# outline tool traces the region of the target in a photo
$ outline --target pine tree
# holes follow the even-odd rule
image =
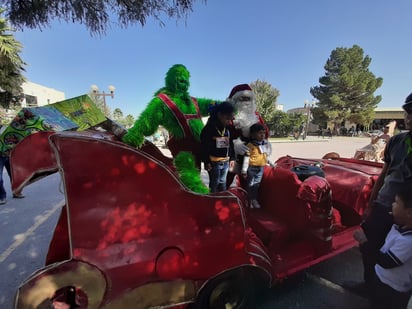
[[[339,47],[333,50],[324,67],[325,71],[325,75],[319,78],[320,85],[310,89],[312,96],[318,100],[316,114],[325,116],[328,120],[333,122],[337,125],[346,120],[367,126],[373,120],[374,110],[381,100],[381,96],[374,96],[375,91],[382,85],[383,79],[374,75],[369,69],[371,58],[364,54],[363,49],[355,44],[350,48]]]

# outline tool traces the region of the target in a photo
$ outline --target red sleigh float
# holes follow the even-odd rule
[[[359,224],[373,185],[382,168],[382,164],[343,158],[335,160],[283,157],[277,160],[277,168],[266,167],[260,190],[261,209],[248,209],[245,190],[235,187],[221,193],[202,195],[190,191],[182,184],[167,158],[153,145],[147,144],[141,149],[132,148],[120,142],[111,134],[92,130],[80,132],[39,132],[31,135],[18,144],[12,151],[13,171],[13,190],[17,191],[39,178],[60,170],[65,190],[65,203],[51,241],[45,265],[22,283],[16,295],[15,308],[49,308],[60,302],[82,308],[158,308],[175,306],[197,308],[224,308],[228,303],[234,308],[244,308],[254,294],[253,289],[265,288],[295,273],[336,255],[356,245],[351,235]],[[301,177],[293,168],[301,166],[314,166],[315,163],[322,166],[324,177],[318,175]],[[26,153],[31,149],[41,149],[39,160],[31,160]]]

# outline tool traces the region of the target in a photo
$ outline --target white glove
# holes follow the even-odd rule
[[[277,164],[272,161],[273,160],[267,159],[267,161],[268,165],[272,167],[276,167]]]
[[[250,157],[248,156],[244,156],[243,161],[242,167],[241,170],[241,174],[247,174],[247,172],[249,165],[249,161]]]
[[[244,155],[247,151],[248,153],[249,149],[240,138],[237,138],[237,139],[233,141],[234,149],[235,154],[238,155]]]

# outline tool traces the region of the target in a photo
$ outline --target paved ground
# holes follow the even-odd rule
[[[270,141],[272,144],[272,158],[275,162],[281,156],[289,155],[294,157],[311,158],[322,158],[324,154],[331,152],[337,152],[342,157],[346,157],[350,158],[354,156],[356,150],[365,146],[370,142],[369,138],[363,137],[333,137],[332,139],[328,138],[319,138],[315,136],[308,136],[306,140],[282,139],[275,139],[271,138]],[[170,152],[166,149],[162,148],[163,153],[170,156]]]
[[[329,152],[335,152],[339,153],[341,157],[353,157],[356,150],[370,143],[370,139],[366,137],[342,137],[340,136],[331,138],[319,138],[315,136],[308,136],[306,140],[299,139],[298,141],[291,138],[287,139],[281,139],[271,138],[270,141],[272,144],[273,151],[272,155],[272,159],[276,159],[282,156],[287,155],[298,157],[313,158],[320,158],[325,154]],[[170,152],[166,149],[162,148],[162,150],[166,155],[170,155]]]
[[[304,141],[300,140],[296,141],[292,139],[285,140],[271,139],[273,151],[272,158],[275,160],[281,156],[288,155],[296,157],[315,158],[320,158],[325,154],[329,152],[337,152],[342,157],[353,157],[356,150],[365,146],[370,142],[369,138],[361,137],[345,137],[321,138],[310,136]]]

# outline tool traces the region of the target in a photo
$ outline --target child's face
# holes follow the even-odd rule
[[[228,114],[224,114],[219,112],[217,116],[219,121],[222,125],[222,126],[226,126],[229,125],[234,118],[234,114],[232,113]]]
[[[396,194],[395,200],[392,204],[392,213],[394,220],[395,223],[401,226],[404,225],[410,225],[412,222],[412,209],[410,208],[405,207],[405,204],[403,200],[397,195]]]
[[[260,141],[264,140],[265,136],[265,130],[260,130],[256,132],[255,132],[252,134],[252,138],[255,140]]]

